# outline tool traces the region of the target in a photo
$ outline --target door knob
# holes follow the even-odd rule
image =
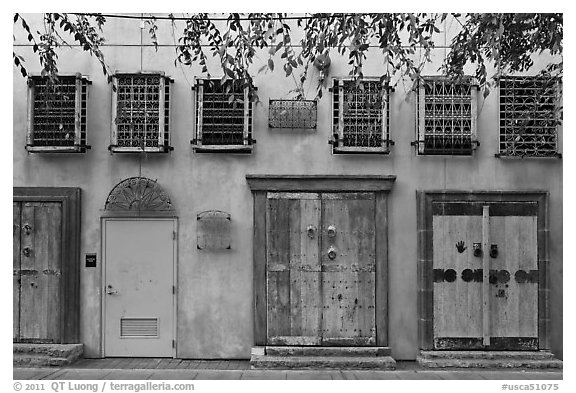
[[[32,228],[30,224],[26,223],[24,226],[24,230],[26,235],[30,235],[31,230]]]
[[[106,289],[106,293],[109,295],[116,294],[118,294],[118,291],[117,290],[113,290],[113,287],[110,285],[108,285]]]
[[[327,230],[328,236],[328,237],[333,238],[336,236],[336,229],[334,225],[330,225]]]
[[[31,253],[31,251],[30,247],[26,247],[22,250],[23,254],[27,257],[30,257]]]
[[[337,255],[336,251],[334,247],[330,247],[327,254],[329,259],[333,260],[335,259]]]

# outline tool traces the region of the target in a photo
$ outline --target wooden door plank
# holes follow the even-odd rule
[[[20,276],[21,234],[21,202],[13,202],[13,341],[15,342],[19,341],[20,333],[20,284],[21,280]]]
[[[482,246],[483,254],[482,252],[483,266],[483,283],[482,287],[483,299],[483,305],[482,309],[483,317],[483,345],[487,346],[490,345],[490,288],[489,277],[490,265],[489,246],[490,242],[489,211],[489,206],[483,206],[482,221]]]
[[[490,283],[490,296],[491,300],[490,311],[490,331],[492,337],[506,337],[515,336],[514,331],[518,329],[518,323],[517,314],[509,311],[518,309],[519,300],[517,286],[514,279],[514,274],[517,270],[518,262],[518,229],[514,222],[509,221],[506,216],[490,216],[490,230],[491,244],[497,244],[499,253],[497,258],[491,258],[491,267],[493,274],[506,269],[511,275],[511,280],[507,283]],[[512,236],[507,236],[508,231]]]
[[[455,301],[455,287],[444,282],[438,282],[435,280],[433,289],[434,303],[434,318],[433,322],[434,328],[434,337],[459,337],[459,332],[455,329],[456,322]],[[451,216],[433,216],[433,269],[442,271],[453,267],[452,261],[446,257],[446,250],[449,245],[450,240],[448,236],[448,227],[451,221]]]
[[[38,272],[36,284],[36,302],[40,304],[40,313],[41,321],[40,332],[42,338],[59,342],[60,330],[60,310],[61,306],[60,299],[61,257],[61,222],[62,216],[60,203],[42,203],[36,206],[35,221],[35,240],[34,251],[36,255],[35,259]]]
[[[317,194],[315,199],[312,198],[300,200],[300,225],[301,265],[302,270],[301,277],[301,302],[303,310],[302,317],[302,335],[306,337],[315,337],[316,343],[312,345],[319,345],[321,333],[321,312],[322,306],[320,292],[321,294],[321,265],[319,256],[320,240],[319,228],[320,226],[320,201]],[[309,236],[308,230],[309,226],[314,230]]]
[[[46,243],[48,248],[46,261],[44,263],[47,268],[42,271],[46,289],[45,292],[47,299],[47,337],[54,340],[55,342],[60,341],[61,329],[61,312],[63,303],[61,298],[62,294],[62,228],[62,205],[59,203],[45,204],[47,232],[45,236],[47,239]]]
[[[535,282],[527,282],[522,284],[518,284],[518,296],[520,300],[518,310],[518,336],[523,337],[538,337],[538,291],[539,283]],[[539,270],[538,262],[537,223],[537,216],[525,216],[523,217],[510,217],[507,219],[517,221],[519,230],[519,242],[521,246],[518,250],[518,268],[527,272]]]
[[[290,336],[290,275],[289,264],[290,260],[289,225],[289,218],[288,211],[290,200],[276,199],[268,199],[267,218],[266,222],[267,227],[267,333],[268,338],[279,336]]]
[[[267,321],[266,317],[267,313],[266,272],[266,219],[267,215],[266,211],[267,207],[266,197],[266,193],[262,191],[254,192],[254,209],[253,220],[254,231],[253,254],[253,275],[254,297],[254,341],[255,345],[262,346],[266,344],[267,329],[266,327]]]
[[[22,340],[41,339],[39,330],[41,305],[36,300],[36,289],[37,267],[35,261],[35,237],[36,233],[35,222],[35,207],[36,203],[26,202],[22,205],[21,232],[21,283],[20,306],[21,311],[20,316],[20,335]],[[31,230],[27,231],[23,228],[29,225]]]
[[[288,213],[289,267],[289,281],[288,285],[289,289],[290,305],[289,315],[290,322],[290,326],[289,336],[303,336],[303,309],[305,305],[302,298],[302,283],[303,279],[302,266],[301,237],[300,204],[300,200],[291,200],[288,206]]]
[[[388,346],[388,250],[388,228],[387,195],[384,193],[377,193],[375,200],[375,270],[375,318],[377,346]]]
[[[465,324],[465,328],[469,337],[482,337],[482,308],[478,307],[482,299],[482,283],[475,280],[465,282],[462,278],[462,273],[465,269],[469,269],[474,272],[482,269],[482,258],[475,257],[473,253],[473,243],[477,242],[481,242],[482,230],[482,221],[480,216],[470,216],[467,221],[464,240],[467,248],[462,254],[458,253],[454,242],[453,246],[453,252],[458,254],[462,259],[459,268],[457,280],[462,289],[465,294],[466,306],[461,311],[465,313],[468,323]]]
[[[322,194],[322,199],[321,259],[322,267],[322,302],[323,306],[322,325],[322,337],[324,341],[331,338],[338,338],[343,337],[344,322],[344,318],[341,306],[343,296],[340,292],[341,285],[346,282],[346,277],[341,270],[346,267],[345,263],[342,259],[342,254],[344,246],[344,232],[347,225],[347,219],[345,210],[345,206],[332,198],[328,199],[326,194]],[[328,251],[331,247],[335,248],[336,257],[332,261],[328,256]],[[328,227],[333,226],[336,228],[335,237],[328,236]]]

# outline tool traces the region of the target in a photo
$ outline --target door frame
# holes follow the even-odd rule
[[[253,213],[253,259],[254,345],[259,346],[267,346],[267,310],[266,287],[266,204],[268,192],[328,192],[332,193],[345,192],[375,192],[376,270],[375,301],[376,346],[388,346],[388,238],[387,234],[388,226],[387,199],[397,176],[391,175],[250,175],[245,175],[248,185],[252,192],[254,200]]]
[[[419,346],[420,350],[434,350],[434,341],[433,322],[434,314],[433,291],[433,232],[432,228],[433,202],[463,202],[486,203],[511,202],[531,202],[537,204],[537,256],[539,276],[538,297],[538,349],[543,350],[550,349],[549,278],[550,262],[549,258],[548,237],[549,226],[548,215],[548,204],[549,192],[540,190],[528,191],[450,191],[446,190],[434,191],[416,190],[417,209],[418,259],[417,263],[418,279],[418,326]]]
[[[172,221],[174,224],[173,255],[172,261],[173,267],[172,284],[175,289],[173,294],[172,321],[173,325],[172,332],[172,358],[177,358],[177,320],[178,290],[176,283],[178,278],[177,272],[178,266],[178,223],[179,225],[178,217],[172,217],[149,215],[136,217],[124,215],[118,215],[114,216],[109,216],[101,217],[101,246],[102,264],[101,285],[100,289],[101,295],[101,308],[102,312],[101,316],[102,320],[101,329],[101,352],[103,357],[106,357],[105,347],[106,335],[106,243],[106,228],[105,223],[108,221]]]
[[[80,269],[81,189],[77,187],[13,187],[13,202],[60,202],[62,206],[62,234],[61,238],[62,256],[62,276],[60,288],[61,305],[60,310],[60,343],[79,343],[80,335],[80,302]]]

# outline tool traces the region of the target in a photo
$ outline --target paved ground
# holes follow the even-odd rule
[[[71,366],[63,368],[14,368],[12,377],[16,380],[181,380],[293,380],[299,379],[310,380],[477,380],[563,380],[562,370],[542,370],[522,369],[505,370],[465,369],[435,370],[421,368],[414,362],[399,362],[395,371],[325,370],[250,370],[248,361],[234,360],[191,360],[169,359],[117,358],[106,359],[84,359]]]

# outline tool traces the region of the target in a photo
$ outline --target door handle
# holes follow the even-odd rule
[[[490,248],[490,257],[493,258],[497,258],[498,256],[498,246],[496,244],[492,244]]]
[[[330,225],[327,230],[328,237],[333,238],[336,236],[336,227],[334,225]]]
[[[108,285],[106,289],[106,293],[109,295],[118,294],[118,291],[117,290],[113,290],[113,287],[110,285]]]
[[[312,225],[309,225],[307,228],[307,234],[309,238],[313,239],[314,238],[315,230],[316,232],[316,227]]]
[[[330,247],[327,254],[328,254],[328,258],[331,260],[333,260],[335,259],[337,255],[336,251],[334,247]]]
[[[25,232],[26,235],[30,235],[31,231],[32,228],[30,224],[26,223],[23,228],[24,228]]]
[[[26,247],[22,250],[23,254],[27,257],[30,257],[31,253],[31,249],[30,247]]]
[[[483,252],[482,251],[482,247],[481,243],[473,243],[473,255],[476,257],[482,257]]]

